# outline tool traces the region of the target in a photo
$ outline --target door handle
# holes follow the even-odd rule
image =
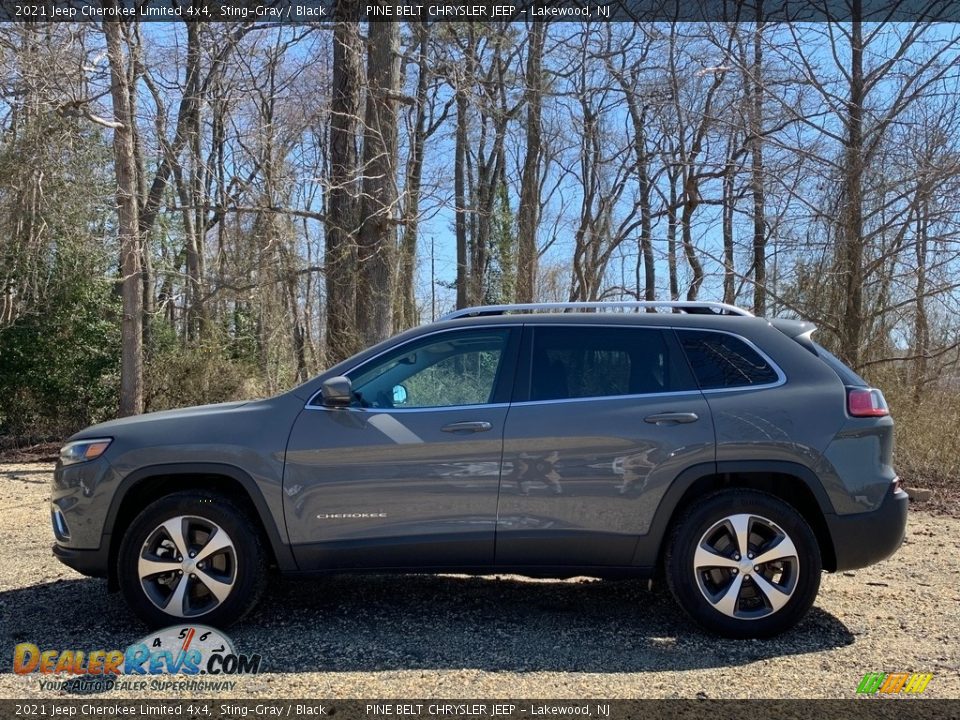
[[[695,422],[699,419],[698,414],[691,412],[666,412],[648,416],[644,418],[645,422],[658,425],[677,424],[683,424]]]
[[[461,422],[455,422],[444,426],[440,429],[445,432],[457,433],[480,432],[489,431],[492,427],[491,423],[484,421],[463,421]]]

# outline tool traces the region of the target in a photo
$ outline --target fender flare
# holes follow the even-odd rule
[[[129,492],[142,482],[158,476],[218,475],[228,477],[240,484],[251,501],[266,534],[279,568],[284,573],[298,570],[290,545],[284,539],[258,485],[246,471],[236,466],[224,463],[189,462],[185,463],[156,464],[138,468],[127,475],[119,484],[109,507],[104,524],[104,540],[109,548],[110,535],[115,527],[118,512]]]
[[[750,460],[746,461],[726,461],[693,465],[681,472],[670,485],[660,500],[647,533],[639,537],[633,559],[633,566],[656,568],[666,540],[669,526],[681,501],[687,492],[697,481],[710,476],[738,473],[749,473],[753,474],[772,473],[794,476],[812,493],[825,520],[835,512],[819,477],[808,467],[799,463],[779,460]]]

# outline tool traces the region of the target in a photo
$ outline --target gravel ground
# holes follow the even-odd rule
[[[240,652],[262,653],[265,673],[237,678],[235,690],[217,696],[273,698],[494,698],[799,697],[850,698],[865,671],[933,672],[926,696],[960,698],[960,519],[912,511],[905,545],[891,560],[853,574],[825,575],[816,607],[796,629],[769,641],[723,641],[703,634],[686,621],[664,590],[650,592],[640,582],[537,581],[511,576],[472,578],[457,576],[342,576],[313,581],[275,581],[257,612],[229,633]],[[31,641],[44,649],[122,649],[145,634],[143,626],[128,612],[117,594],[107,594],[105,581],[83,578],[52,558],[48,508],[49,464],[0,464],[0,545],[5,553],[0,569],[0,670],[0,698],[55,697],[39,688],[38,677],[12,674],[13,645]],[[105,697],[124,697],[115,690]]]

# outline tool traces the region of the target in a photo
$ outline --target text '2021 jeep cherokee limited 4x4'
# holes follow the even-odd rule
[[[84,574],[107,578],[146,622],[160,626],[186,618],[220,626],[237,620],[255,604],[270,572],[297,574],[353,571],[515,573],[544,577],[664,575],[680,606],[704,627],[729,636],[767,636],[790,627],[808,610],[817,594],[821,572],[860,568],[890,556],[903,541],[908,501],[892,469],[893,424],[882,395],[812,340],[813,326],[796,320],[763,320],[730,305],[683,302],[501,306],[467,309],[369,348],[292,391],[270,399],[159,412],[105,423],[77,433],[64,448],[53,479],[52,510],[56,557]],[[673,312],[635,312],[665,306]]]

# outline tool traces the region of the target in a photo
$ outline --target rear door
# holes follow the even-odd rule
[[[533,324],[526,326],[515,400],[506,423],[503,472],[498,511],[496,559],[498,566],[629,566],[639,536],[646,533],[662,495],[679,472],[692,464],[714,461],[714,433],[710,410],[692,375],[671,329],[620,326]]]
[[[326,408],[319,397],[311,401],[295,422],[288,445],[284,478],[285,514],[297,560],[304,569],[378,567],[489,566],[493,561],[497,497],[501,465],[503,433],[521,329],[488,326],[438,332],[410,341],[347,373],[360,398],[352,408]]]

